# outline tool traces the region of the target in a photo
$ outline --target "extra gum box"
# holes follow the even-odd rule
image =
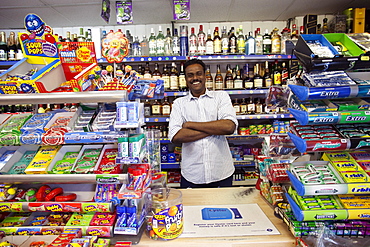
[[[41,146],[31,162],[30,163],[25,170],[26,175],[27,174],[44,174],[48,173],[48,167],[60,148],[60,146]]]
[[[345,152],[325,152],[322,157],[323,160],[328,161],[355,161],[354,159],[349,153]]]

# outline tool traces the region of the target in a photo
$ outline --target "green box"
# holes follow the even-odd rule
[[[337,47],[339,41],[345,48],[347,50],[343,52],[338,51],[339,53],[344,55],[345,57],[352,56],[359,56],[363,54],[365,52],[355,44],[346,34],[342,33],[327,33],[322,35],[336,48]]]

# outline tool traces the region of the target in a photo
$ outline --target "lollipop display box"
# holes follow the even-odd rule
[[[301,63],[307,72],[314,71],[331,71],[368,68],[370,64],[369,57],[370,54],[361,49],[350,39],[344,34],[327,34],[323,35],[319,34],[301,34],[294,51],[294,54]]]
[[[53,58],[26,57],[16,63],[6,71],[0,75],[0,94],[5,94],[37,93],[47,93],[58,87],[65,82],[65,76],[59,59]]]

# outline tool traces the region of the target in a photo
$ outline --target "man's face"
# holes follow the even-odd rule
[[[193,64],[189,66],[188,66],[185,71],[185,76],[187,84],[187,86],[192,93],[194,97],[198,97],[203,94],[205,93],[206,89],[205,85],[206,79],[205,74],[201,65],[197,64]]]

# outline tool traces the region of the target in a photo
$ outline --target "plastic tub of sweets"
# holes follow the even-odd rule
[[[147,233],[150,238],[154,240],[170,240],[175,239],[180,236],[183,231],[183,215],[182,194],[180,190],[173,189],[167,188],[156,188],[145,194],[145,204],[148,210],[146,219],[147,223]]]

